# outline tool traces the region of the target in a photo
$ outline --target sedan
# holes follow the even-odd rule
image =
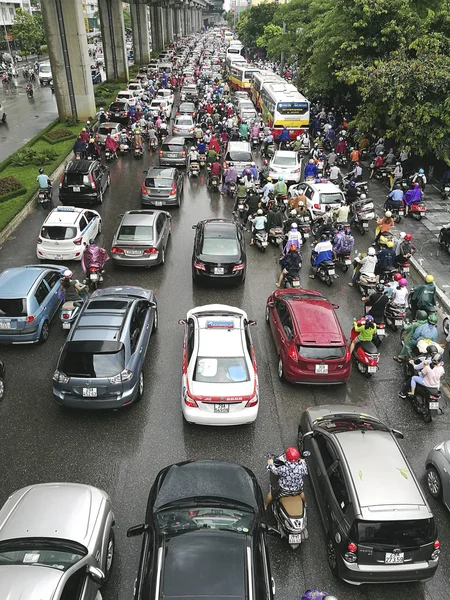
[[[127,125],[129,120],[129,115],[130,105],[125,101],[111,103],[107,112],[107,117],[110,121],[122,123],[123,125]]]
[[[142,206],[154,206],[158,207],[165,206],[180,206],[183,193],[184,182],[183,175],[177,168],[151,168],[146,172],[146,176],[141,188],[141,202]]]
[[[273,180],[278,180],[281,174],[286,182],[287,183],[299,183],[301,176],[301,168],[302,164],[301,160],[298,156],[297,152],[293,151],[289,151],[278,150],[274,154],[270,162],[269,169],[269,174]]]
[[[165,253],[171,230],[171,214],[166,212],[157,210],[131,210],[122,215],[120,224],[112,242],[111,256],[115,265],[141,267],[151,267],[165,262]]]
[[[193,118],[191,115],[176,115],[172,129],[173,136],[181,136],[187,139],[192,139],[194,135],[194,130],[195,126]]]
[[[97,596],[99,588],[110,579],[115,549],[113,528],[115,521],[110,499],[106,492],[91,486],[77,483],[45,483],[28,486],[12,493],[0,511],[0,595],[1,599],[14,598],[65,600],[74,597],[92,600]]]
[[[172,105],[168,101],[164,99],[155,98],[151,101],[149,109],[151,116],[155,117],[159,115],[160,111],[162,111],[166,119],[169,119],[171,114],[172,109]]]
[[[105,122],[103,123],[98,123],[94,126],[95,140],[97,144],[104,146],[106,138],[109,133],[115,141],[119,140],[122,129],[123,129],[121,123],[111,122]]]
[[[166,467],[158,474],[150,492],[144,522],[127,530],[128,537],[143,536],[139,569],[135,585],[134,600],[145,600],[149,598],[222,599],[260,599],[273,600],[274,584],[271,574],[266,538],[265,517],[261,490],[252,471],[240,465],[216,460],[201,460],[179,463]]]
[[[192,259],[192,277],[194,282],[201,281],[231,283],[241,283],[245,281],[246,271],[246,258],[245,243],[242,225],[232,220],[218,219],[207,219],[192,226],[196,231]]]
[[[196,108],[194,103],[192,102],[187,102],[187,101],[181,103],[178,109],[177,114],[184,115],[191,115],[195,120],[196,116]]]
[[[444,503],[446,507],[450,510],[450,440],[439,444],[432,449],[429,453],[426,460],[427,482],[427,488],[430,493],[435,499],[440,500]]]

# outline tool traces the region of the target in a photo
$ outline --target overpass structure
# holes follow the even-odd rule
[[[62,121],[69,115],[74,115],[83,121],[95,115],[96,111],[82,2],[78,0],[40,0],[59,116]],[[159,52],[171,43],[204,27],[219,18],[220,13],[214,10],[214,0],[130,0],[130,7],[132,24],[134,59],[136,64],[145,65],[150,61],[150,46],[153,51]],[[123,0],[98,0],[98,5],[107,81],[128,81],[128,59],[123,14]]]

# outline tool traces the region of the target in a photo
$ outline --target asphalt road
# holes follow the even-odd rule
[[[295,386],[278,381],[274,346],[263,316],[266,298],[272,292],[279,272],[277,251],[272,247],[264,254],[248,246],[249,267],[245,284],[236,289],[213,289],[192,287],[190,267],[193,233],[191,225],[206,217],[230,217],[230,201],[206,190],[204,174],[199,179],[187,179],[181,209],[173,209],[172,236],[164,266],[149,270],[117,270],[108,262],[104,285],[131,284],[151,287],[158,296],[160,325],[148,351],[145,370],[146,384],[143,401],[122,411],[105,413],[68,411],[58,407],[52,397],[52,375],[64,338],[58,318],[51,324],[49,343],[43,346],[2,347],[1,353],[7,364],[7,395],[0,407],[1,471],[0,502],[4,502],[11,491],[34,482],[65,481],[84,482],[103,488],[111,495],[116,514],[117,551],[113,577],[104,592],[105,600],[131,599],[140,550],[140,539],[126,539],[126,528],[142,521],[150,487],[158,471],[166,465],[189,458],[219,458],[242,463],[254,470],[264,491],[268,484],[264,453],[277,452],[296,442],[297,426],[302,410],[308,406],[326,403],[353,403],[373,411],[388,424],[405,432],[403,446],[420,480],[424,482],[424,460],[431,447],[449,437],[450,416],[447,412],[429,426],[422,422],[406,401],[397,398],[400,382],[400,367],[391,358],[398,350],[398,334],[391,334],[382,345],[381,370],[368,382],[355,370],[346,386],[328,387]],[[252,330],[259,370],[261,402],[257,422],[250,427],[212,428],[189,426],[183,422],[180,406],[181,363],[183,330],[177,323],[191,307],[216,301],[242,307],[259,325]],[[394,597],[399,600],[447,599],[450,582],[448,540],[450,536],[449,517],[444,507],[429,499],[436,516],[442,545],[441,565],[434,579],[426,585],[352,587],[334,579],[327,567],[324,536],[309,481],[305,488],[309,499],[309,540],[295,552],[277,538],[269,538],[271,561],[278,599],[298,600],[306,589],[313,587],[325,588],[342,600],[378,600]],[[140,206],[140,188],[143,172],[155,160],[146,153],[143,160],[136,160],[131,156],[121,157],[111,168],[112,185],[100,209],[104,224],[101,243],[109,250],[120,212]],[[0,254],[0,268],[37,262],[35,241],[46,212],[37,209],[4,245]],[[346,286],[351,274],[342,275],[331,288],[308,278],[309,247],[304,252],[303,285],[318,289],[340,306],[338,313],[345,331],[349,333],[353,317],[361,314],[361,304],[357,291]],[[356,249],[366,248],[369,240],[356,234]],[[75,272],[81,274],[80,266],[75,264]]]

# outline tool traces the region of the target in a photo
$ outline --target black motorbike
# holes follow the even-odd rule
[[[408,394],[407,396],[412,403],[414,409],[417,413],[422,415],[423,419],[427,423],[431,422],[438,414],[441,410],[439,405],[441,396],[441,392],[436,388],[429,388],[417,382],[415,389],[415,392],[413,396]],[[404,389],[406,394],[409,390],[411,377],[418,374],[418,372],[409,361],[404,361],[403,364],[405,378]],[[415,365],[419,364],[429,357],[426,355],[422,355],[413,360]]]
[[[445,227],[440,230],[440,231],[438,240],[441,247],[450,253],[450,227]]]

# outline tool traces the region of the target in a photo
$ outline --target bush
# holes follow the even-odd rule
[[[60,128],[51,131],[47,134],[41,137],[43,140],[50,144],[54,144],[58,143],[62,141],[71,139],[75,137],[75,134],[71,130],[64,128]]]
[[[39,165],[52,163],[58,155],[58,152],[52,148],[46,148],[36,153],[34,161],[35,164]]]
[[[0,178],[0,197],[13,191],[16,191],[23,188],[22,183],[13,176],[4,177]]]
[[[67,126],[72,127],[70,126],[74,126],[80,122],[80,120],[74,115],[73,115],[66,117],[65,121]]]
[[[21,150],[17,151],[16,153],[11,156],[11,164],[18,166],[25,166],[30,164],[34,162],[36,156],[36,152],[32,148],[26,147]]]
[[[47,53],[48,49],[47,45],[43,45],[41,46],[40,47],[40,53],[43,54]]]

